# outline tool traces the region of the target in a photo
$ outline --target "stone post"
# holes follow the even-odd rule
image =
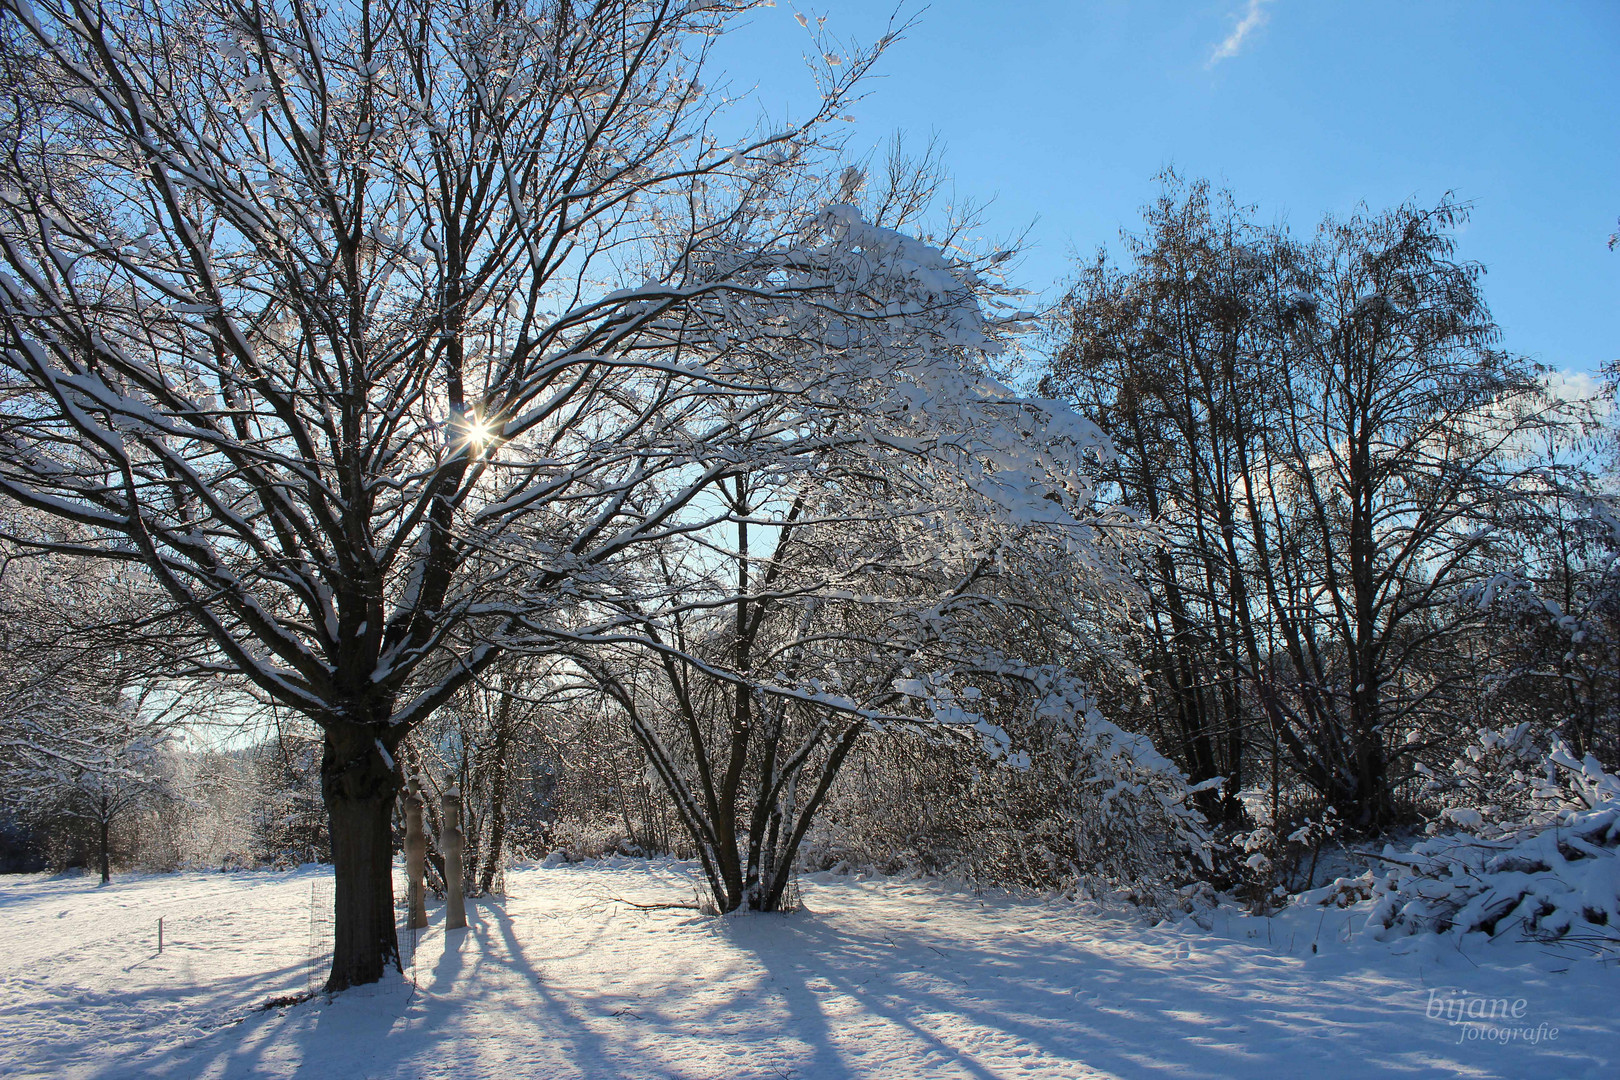
[[[423,827],[423,803],[413,788],[405,797],[406,825],[405,848],[407,876],[407,927],[413,929],[425,928],[428,924],[425,903],[424,875],[426,851],[426,839]]]
[[[443,796],[443,831],[441,839],[445,865],[445,882],[447,894],[445,930],[467,927],[464,902],[463,837],[460,822],[462,799],[458,788],[452,787]]]

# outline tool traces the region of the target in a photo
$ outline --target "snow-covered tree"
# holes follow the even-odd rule
[[[402,746],[402,760],[424,800],[430,862],[437,869],[443,865],[437,846],[443,792],[450,787],[461,791],[466,895],[475,896],[498,892],[505,863],[514,846],[514,823],[528,814],[522,803],[532,798],[529,772],[560,725],[561,696],[568,694],[551,675],[556,664],[542,658],[511,656],[490,668],[415,731]]]
[[[198,630],[193,669],[227,671],[319,723],[337,883],[332,989],[376,979],[395,956],[388,817],[400,780],[393,754],[403,737],[511,646],[543,650],[558,631],[589,638],[606,592],[638,547],[713,516],[700,496],[744,462],[812,453],[831,436],[813,423],[752,430],[742,421],[764,402],[806,389],[786,368],[759,368],[751,343],[808,331],[793,316],[839,300],[801,251],[799,183],[872,56],[818,40],[821,106],[804,124],[722,139],[714,114],[726,98],[700,82],[708,45],[748,3],[376,0],[316,9],[300,3],[5,1],[4,157],[0,164],[0,371],[5,381],[0,489],[29,506],[74,520],[92,535],[59,550],[143,564]]]
[[[1001,327],[981,305],[987,286],[975,267],[881,224],[883,207],[903,202],[884,193],[873,199],[872,221],[850,203],[836,203],[808,227],[796,272],[831,283],[840,305],[786,314],[795,328],[757,343],[761,366],[792,372],[805,395],[737,418],[752,436],[813,422],[822,439],[817,452],[734,472],[710,494],[726,515],[716,526],[658,553],[663,592],[624,606],[640,615],[639,635],[626,631],[627,657],[616,664],[597,652],[580,665],[617,700],[671,796],[703,864],[717,907],[774,910],[782,903],[798,850],[853,747],[868,733],[918,728],[987,741],[996,754],[1007,752],[1007,737],[976,705],[979,678],[1017,683],[1018,666],[984,640],[984,611],[1034,604],[1030,582],[1044,574],[1063,574],[1079,592],[1118,584],[1117,534],[1135,531],[1126,520],[1092,510],[1083,461],[1108,449],[1097,429],[1059,404],[1019,397],[987,369]],[[847,197],[862,181],[853,167],[840,180]]]
[[[0,302],[7,400],[0,488],[27,506],[73,520],[87,535],[48,549],[144,565],[192,623],[191,670],[239,675],[270,700],[305,713],[323,730],[322,780],[337,876],[333,989],[376,978],[394,956],[389,825],[402,739],[509,652],[570,652],[587,670],[602,644],[646,649],[722,690],[732,745],[720,790],[734,798],[756,712],[806,726],[761,766],[755,847],[721,890],[770,907],[820,794],[795,802],[796,770],[820,753],[819,793],[860,731],[892,722],[954,725],[1005,741],[963,701],[971,666],[999,663],[961,633],[974,609],[1011,602],[994,589],[1007,545],[1039,532],[1094,571],[1103,548],[1079,462],[1102,447],[1096,431],[1058,405],[1018,398],[983,369],[996,332],[972,269],[850,206],[860,171],[823,178],[819,124],[836,116],[873,53],[839,55],[823,40],[823,105],[807,125],[720,144],[711,125],[717,101],[696,79],[707,44],[742,4],[365,3],[328,10],[232,3],[26,5],[3,0],[12,28],[6,122],[22,136],[3,166]],[[679,804],[697,805],[650,729],[637,728]],[[712,609],[736,611],[735,634],[681,637]],[[737,568],[735,584],[713,585],[720,564]]]

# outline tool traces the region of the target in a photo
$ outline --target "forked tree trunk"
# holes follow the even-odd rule
[[[328,813],[335,881],[333,959],[326,990],[333,992],[380,980],[389,964],[400,967],[392,888],[392,809],[400,785],[398,772],[384,758],[371,726],[335,724],[326,733],[322,767],[322,791]]]

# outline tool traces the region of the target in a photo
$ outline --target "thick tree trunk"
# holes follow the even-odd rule
[[[99,860],[101,883],[106,884],[110,883],[110,856],[109,852],[110,842],[109,835],[111,826],[104,815],[99,824]]]
[[[400,966],[392,888],[392,808],[400,785],[398,773],[385,759],[370,725],[337,724],[327,730],[322,768],[322,789],[329,817],[335,884],[333,962],[326,989],[331,992],[381,980],[388,965]]]

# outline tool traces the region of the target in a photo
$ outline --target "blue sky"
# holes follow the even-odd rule
[[[1317,0],[1094,0],[991,3],[939,0],[925,9],[912,4],[918,23],[881,63],[856,114],[856,147],[880,144],[898,129],[920,142],[933,132],[942,139],[959,192],[989,200],[992,237],[1015,235],[1034,222],[1020,271],[1024,284],[1051,297],[1079,253],[1114,242],[1156,192],[1153,176],[1164,166],[1229,184],[1241,202],[1258,204],[1260,217],[1309,231],[1325,212],[1348,213],[1362,199],[1375,208],[1409,199],[1432,204],[1450,189],[1475,208],[1460,238],[1460,254],[1487,265],[1486,291],[1508,347],[1560,369],[1589,372],[1620,353],[1620,251],[1606,248],[1620,212],[1620,2],[1321,2]],[[801,57],[809,41],[793,12],[826,17],[828,31],[867,43],[880,33],[890,7],[850,0],[799,6],[780,0],[723,43],[718,57],[738,87],[753,84],[772,116],[804,114],[816,98]]]

